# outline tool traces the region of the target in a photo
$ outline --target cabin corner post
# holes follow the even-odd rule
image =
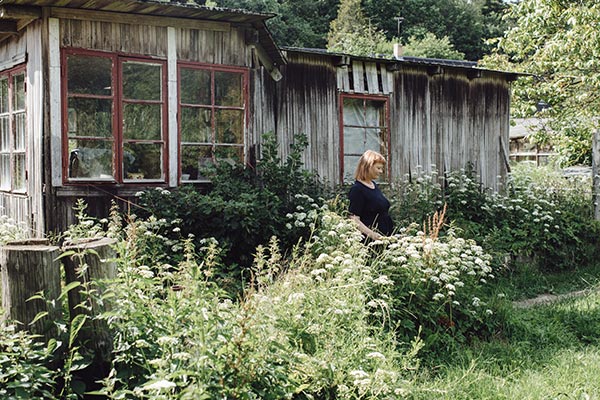
[[[51,181],[51,185],[54,187],[62,185],[62,132],[61,128],[62,124],[61,111],[61,74],[60,51],[60,21],[56,18],[48,18],[48,69],[49,77],[48,82],[49,88],[49,105],[50,121],[49,121]]]
[[[178,97],[177,82],[178,84],[177,73],[177,52],[176,31],[174,27],[167,27],[167,39],[168,43],[167,48],[168,104],[168,153],[169,165],[168,172],[169,170],[168,182],[169,186],[173,187],[177,186],[179,175],[178,149],[179,145],[178,138],[178,123],[177,119],[178,111],[178,105],[177,101]]]

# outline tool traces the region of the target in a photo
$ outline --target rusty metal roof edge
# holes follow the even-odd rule
[[[271,19],[277,15],[273,13],[266,13],[250,11],[242,9],[233,8],[217,7],[202,5],[201,4],[178,1],[145,0],[133,0],[131,1],[142,3],[150,3],[170,7],[175,7],[192,9],[196,9],[208,11],[222,12],[245,15],[247,16],[258,17],[263,20]]]
[[[498,70],[479,67],[477,62],[460,60],[453,60],[433,58],[426,58],[407,56],[397,58],[391,55],[386,55],[360,56],[339,52],[332,52],[325,49],[295,47],[287,46],[281,46],[282,50],[286,51],[337,57],[349,57],[353,59],[366,61],[383,62],[393,64],[397,63],[402,64],[407,64],[429,66],[442,66],[471,70],[477,70],[487,72],[497,73],[509,76],[531,76],[532,74],[520,72]]]

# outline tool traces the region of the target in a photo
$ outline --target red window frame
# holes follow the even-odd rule
[[[383,103],[384,119],[384,123],[383,127],[385,131],[384,135],[386,150],[383,155],[387,160],[386,172],[385,175],[389,182],[391,175],[390,161],[391,159],[391,144],[390,121],[390,113],[389,96],[381,95],[360,94],[340,93],[339,98],[339,118],[340,140],[340,150],[339,157],[340,171],[339,178],[341,183],[344,184],[345,166],[344,160],[346,155],[344,147],[344,129],[346,126],[344,123],[344,100],[350,98],[363,100],[363,102],[369,100]],[[381,151],[378,149],[371,149],[379,152]]]
[[[246,136],[249,123],[249,68],[192,62],[178,62],[177,66],[178,96],[178,181],[185,184],[186,180],[182,180],[182,147],[185,145],[195,146],[208,145],[208,143],[192,142],[185,144],[183,143],[181,131],[182,121],[182,108],[190,105],[182,103],[181,88],[181,69],[187,69],[202,70],[210,72],[211,76],[211,104],[199,105],[192,106],[211,109],[211,117],[212,143],[213,149],[218,146],[226,146],[225,143],[216,142],[215,110],[224,109],[239,110],[243,110],[243,142],[241,146],[231,146],[234,147],[241,147],[244,159],[246,156],[247,140]],[[224,72],[239,73],[242,78],[242,86],[241,90],[242,102],[242,107],[230,106],[220,106],[215,104],[215,72]],[[191,183],[207,181],[201,178],[188,181]],[[213,162],[216,161],[213,154]]]
[[[10,180],[8,188],[3,188],[0,184],[0,191],[10,193],[23,194],[27,193],[27,127],[27,105],[26,101],[27,91],[26,65],[22,64],[0,72],[0,77],[6,77],[8,81],[7,95],[8,99],[8,109],[7,113],[8,121],[8,149],[4,151],[0,151],[3,155],[9,154],[9,172]],[[23,109],[15,110],[14,85],[14,76],[23,75],[24,96],[23,101]],[[23,180],[23,189],[15,188],[15,154],[23,155],[24,170],[22,178]],[[16,149],[15,144],[17,126],[15,122],[15,115],[20,112],[24,115],[23,138],[23,149]]]
[[[143,184],[165,184],[168,180],[169,173],[168,168],[168,109],[167,64],[166,60],[128,54],[122,54],[75,48],[64,48],[61,53],[62,131],[62,161],[63,183],[67,185],[72,185],[92,183],[97,184],[124,184],[128,185]],[[112,138],[112,178],[105,180],[93,178],[69,178],[69,127],[68,112],[69,98],[111,99],[112,103],[112,116],[111,120]],[[123,109],[126,103],[151,104],[161,104],[161,139],[153,142],[161,144],[162,153],[161,166],[161,177],[157,179],[148,179],[140,180],[124,177],[124,143],[141,143],[145,140],[125,139],[124,134],[124,114]],[[69,94],[68,89],[68,81],[69,75],[67,58],[72,55],[81,56],[99,57],[111,60],[111,95],[104,95]],[[161,65],[161,95],[159,101],[132,100],[125,99],[123,95],[123,64],[129,62],[135,62]],[[99,138],[86,138],[82,136],[83,140],[104,140]]]

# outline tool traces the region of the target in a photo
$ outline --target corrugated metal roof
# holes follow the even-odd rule
[[[454,60],[431,58],[425,58],[405,56],[397,58],[393,56],[389,55],[357,56],[345,53],[337,52],[331,52],[323,49],[292,47],[281,47],[283,51],[313,54],[317,54],[336,57],[349,57],[356,60],[360,60],[392,64],[398,64],[419,65],[429,67],[452,67],[467,70],[472,72],[483,71],[487,71],[506,75],[509,80],[517,78],[515,77],[529,75],[521,73],[495,70],[478,67],[477,62],[458,60]]]

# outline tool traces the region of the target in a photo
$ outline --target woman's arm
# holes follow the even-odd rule
[[[361,221],[359,217],[355,215],[350,215],[350,219],[356,223],[358,228],[360,232],[372,239],[375,240],[379,240],[383,238],[383,236],[368,227]]]

